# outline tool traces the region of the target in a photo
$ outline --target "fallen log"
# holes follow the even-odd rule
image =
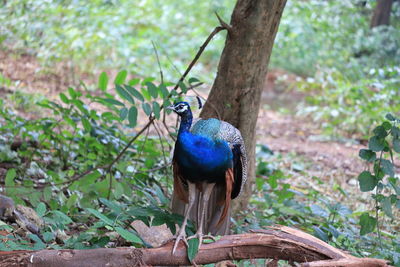
[[[224,236],[216,242],[202,245],[194,261],[197,264],[205,264],[228,260],[253,259],[261,258],[279,260],[286,260],[292,263],[296,262],[305,267],[351,266],[356,267],[372,267],[389,266],[385,260],[370,258],[358,258],[334,247],[308,234],[296,229],[283,226],[275,226],[265,230],[255,230],[250,233]],[[45,267],[56,267],[123,266],[129,267],[136,266],[169,265],[190,265],[186,255],[186,248],[182,243],[178,248],[175,255],[171,255],[173,242],[170,242],[161,247],[155,248],[132,248],[128,247],[116,248],[105,248],[81,250],[73,250],[69,249],[63,250],[19,251],[0,252],[0,267],[10,267],[14,266]]]

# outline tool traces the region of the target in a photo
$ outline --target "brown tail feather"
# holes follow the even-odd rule
[[[174,187],[174,195],[175,195],[182,201],[186,203],[188,203],[188,192],[189,191],[185,190],[184,186],[179,170],[178,164],[174,161],[173,160],[173,165]]]
[[[233,188],[234,179],[233,170],[232,168],[229,168],[226,172],[225,174],[226,190],[224,208],[220,219],[218,222],[217,226],[218,226],[223,222],[226,217],[227,216],[230,205],[231,200],[231,196]]]

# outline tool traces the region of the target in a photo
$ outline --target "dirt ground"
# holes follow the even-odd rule
[[[299,118],[293,115],[283,114],[277,110],[282,107],[293,110],[297,102],[302,100],[304,96],[292,90],[287,90],[290,84],[294,83],[298,77],[280,70],[271,70],[267,77],[263,95],[263,103],[259,114],[257,130],[258,143],[267,145],[271,149],[284,155],[294,155],[309,163],[304,171],[308,174],[293,177],[293,184],[299,187],[305,188],[310,186],[310,176],[316,176],[327,183],[323,185],[313,185],[324,191],[335,199],[339,198],[343,200],[343,195],[331,189],[333,184],[339,185],[348,193],[362,199],[359,193],[357,181],[357,176],[365,167],[358,158],[358,152],[362,145],[334,141],[324,139],[319,128],[309,120]],[[0,84],[0,97],[5,98],[19,90],[29,94],[41,94],[51,99],[58,99],[58,94],[70,86],[78,83],[77,79],[68,66],[61,63],[51,70],[47,67],[43,67],[32,55],[16,55],[7,51],[0,51],[0,74],[12,81],[13,86],[8,88]],[[96,83],[95,78],[85,74],[82,79],[89,83]],[[23,116],[31,117],[33,114],[26,114],[21,110]],[[281,82],[282,78],[285,78],[285,82]]]

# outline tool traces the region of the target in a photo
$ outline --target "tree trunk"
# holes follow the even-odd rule
[[[240,199],[234,202],[234,209],[244,209],[247,205],[255,175],[255,129],[260,105],[261,95],[267,71],[267,67],[280,19],[287,0],[238,0],[233,12],[224,49],[222,53],[218,68],[218,73],[207,101],[200,115],[203,118],[216,117],[232,124],[240,130],[244,139],[248,158],[248,180]]]
[[[389,25],[390,23],[390,15],[393,2],[393,0],[377,0],[377,5],[374,11],[371,22],[371,28],[376,27],[382,25]]]

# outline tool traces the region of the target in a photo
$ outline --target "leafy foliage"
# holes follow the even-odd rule
[[[392,104],[400,101],[398,90],[400,86],[400,67],[387,67],[380,69],[372,69],[366,78],[362,79],[357,82],[353,82],[346,78],[343,74],[336,72],[330,72],[322,73],[318,78],[299,82],[300,89],[310,94],[306,99],[306,103],[299,105],[297,114],[304,116],[312,116],[315,121],[321,123],[326,133],[338,135],[347,134],[362,134],[366,136],[374,126],[387,112],[396,113],[400,112],[399,106]],[[383,145],[373,141],[372,145],[378,147]]]
[[[258,161],[256,183],[257,190],[252,199],[249,208],[235,223],[238,233],[249,229],[260,228],[277,224],[292,226],[303,230],[336,247],[347,250],[357,256],[364,257],[376,257],[388,259],[396,266],[400,264],[400,240],[396,232],[396,219],[389,217],[392,221],[393,228],[388,228],[388,222],[386,222],[385,229],[392,229],[391,232],[381,230],[381,235],[372,234],[376,229],[378,222],[376,217],[368,211],[352,210],[345,204],[340,202],[313,188],[310,184],[320,184],[325,183],[319,178],[314,176],[309,178],[308,186],[304,189],[289,184],[288,180],[295,180],[297,175],[307,175],[307,173],[301,173],[301,168],[297,167],[296,158],[288,160],[297,171],[291,173],[287,170],[279,169],[282,165],[283,155],[272,153],[266,146],[260,146],[258,150]],[[345,197],[347,193],[340,187],[333,187],[332,190],[336,190]],[[391,181],[396,185],[400,182],[392,177]],[[383,201],[388,197],[377,197]],[[361,188],[365,185],[360,181]],[[386,191],[382,188],[381,192]]]
[[[324,1],[312,0],[310,1],[288,1],[281,22],[274,47],[274,56],[270,59],[273,65],[301,75],[312,76],[319,71],[323,72],[327,69],[333,69],[344,75],[346,79],[356,80],[362,77],[373,68],[382,68],[386,66],[394,66],[400,64],[399,43],[400,38],[398,29],[399,25],[395,21],[399,15],[398,11],[400,7],[397,3],[393,5],[392,20],[392,26],[370,29],[369,24],[376,1]]]
[[[168,145],[166,140],[160,136],[128,136],[125,130],[138,127],[138,110],[142,108],[147,115],[160,118],[161,108],[180,96],[176,91],[168,91],[166,85],[156,85],[149,79],[136,79],[127,81],[127,71],[120,71],[113,82],[119,98],[107,92],[108,76],[104,73],[100,75],[98,85],[102,93],[82,92],[69,87],[67,94],[59,93],[61,103],[45,99],[37,104],[53,116],[34,120],[28,120],[16,115],[0,99],[0,141],[2,161],[12,166],[5,175],[4,182],[7,196],[12,197],[16,203],[34,207],[39,216],[43,218],[46,226],[40,237],[32,235],[33,247],[6,224],[0,227],[8,231],[10,240],[0,245],[2,250],[24,249],[28,248],[41,249],[46,247],[57,248],[90,248],[121,245],[126,242],[136,246],[147,246],[129,225],[134,220],[142,220],[148,225],[158,225],[166,223],[174,233],[176,223],[183,219],[179,216],[170,214],[166,208],[169,202],[165,193],[171,186],[166,177],[170,177],[169,162],[165,155],[165,149]],[[98,103],[103,105],[102,112],[90,107],[87,103]],[[21,140],[21,146],[12,149],[15,138]],[[148,93],[149,84],[154,92]]]
[[[361,191],[366,192],[376,189],[372,196],[375,201],[375,217],[370,216],[367,212],[362,214],[360,218],[361,231],[359,233],[363,235],[372,232],[376,229],[380,235],[380,231],[378,222],[380,217],[379,211],[382,210],[385,215],[394,221],[393,210],[394,207],[400,208],[400,182],[399,178],[395,176],[394,167],[394,144],[398,142],[400,136],[398,135],[399,129],[397,125],[400,121],[391,114],[387,114],[384,122],[373,130],[374,135],[369,139],[369,150],[365,150],[360,151],[360,157],[373,165],[373,172],[367,171],[362,172],[358,177]],[[377,151],[380,157],[375,156]]]
[[[131,72],[140,71],[141,75],[146,77],[154,75],[154,67],[157,63],[151,43],[152,39],[162,53],[161,63],[166,78],[170,79],[176,76],[176,69],[183,69],[187,62],[193,58],[194,48],[206,38],[211,28],[217,26],[218,22],[217,18],[209,15],[217,12],[223,17],[228,17],[233,7],[233,1],[204,1],[200,2],[192,0],[183,2],[146,0],[136,4],[126,0],[78,2],[74,1],[56,1],[17,0],[0,3],[0,45],[11,46],[15,49],[24,49],[28,48],[47,63],[51,63],[68,60],[74,66],[90,72],[95,69],[111,67],[116,69],[125,68]],[[209,73],[206,68],[210,61],[216,63],[223,44],[223,39],[218,38],[202,57],[203,63],[197,66],[204,70],[204,74]]]

